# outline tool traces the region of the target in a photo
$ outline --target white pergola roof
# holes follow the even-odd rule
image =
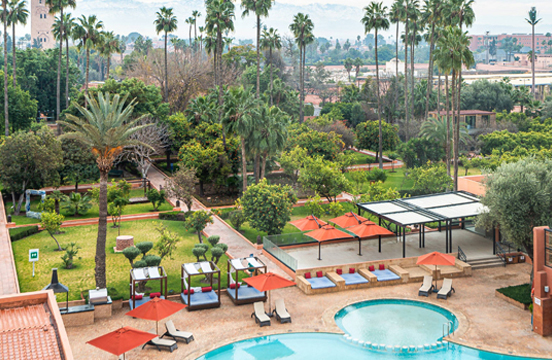
[[[480,200],[472,194],[465,192],[459,191],[454,192],[434,194],[396,200],[357,204],[358,207],[367,211],[379,217],[399,225],[404,226],[441,221],[448,221],[456,219],[476,216],[489,210],[485,206],[481,205]]]

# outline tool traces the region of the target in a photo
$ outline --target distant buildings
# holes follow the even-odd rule
[[[495,39],[497,47],[500,47],[502,42],[506,38],[517,38],[517,44],[528,47],[532,47],[532,38],[531,34],[525,34],[515,33],[511,34],[488,35],[489,43],[491,43]],[[543,52],[549,48],[551,48],[547,45],[542,45],[542,42],[552,40],[552,37],[548,37],[544,34],[540,33],[535,35],[535,47],[537,53]],[[481,47],[485,47],[486,35],[473,35],[472,33],[471,38],[470,50],[474,51]]]

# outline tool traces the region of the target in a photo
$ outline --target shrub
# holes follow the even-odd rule
[[[143,256],[146,256],[146,253],[152,249],[153,247],[153,242],[149,242],[148,241],[144,242],[141,242],[136,244],[135,247],[139,249]]]
[[[194,248],[192,248],[192,254],[196,257],[198,262],[202,261],[201,260],[200,258],[203,257],[204,260],[207,260],[205,256],[206,252],[207,252],[208,246],[205,244],[195,244]]]
[[[230,212],[228,217],[229,221],[234,228],[239,231],[241,227],[246,220],[244,215],[243,210],[239,209],[241,210],[237,210]]]
[[[377,168],[369,172],[368,171],[367,178],[370,181],[381,181],[383,184],[387,179],[387,174],[384,170]]]
[[[187,216],[189,216],[191,212],[190,212],[170,211],[172,212],[160,213],[159,214],[159,219],[161,220],[182,221],[186,221]]]
[[[141,254],[141,250],[136,247],[132,246],[134,247],[128,247],[123,250],[123,254],[129,261],[131,265],[132,266],[135,259]]]
[[[188,216],[186,221],[184,225],[187,230],[191,230],[191,229],[195,230],[198,235],[199,241],[201,244],[203,241],[201,233],[209,223],[213,223],[213,219],[210,213],[203,210],[199,210],[194,212],[189,216]]]
[[[39,232],[38,226],[34,225],[36,226],[31,226],[19,228],[13,228],[9,229],[9,233],[11,241],[16,241]]]
[[[73,242],[71,242],[70,245],[66,246],[65,252],[66,250],[66,252],[61,258],[64,264],[65,269],[72,269],[74,256],[78,254],[79,247]]]
[[[445,192],[453,188],[453,181],[447,174],[446,167],[442,163],[434,165],[428,164],[425,166],[412,169],[408,177],[414,180],[414,184],[410,192],[413,195],[421,195]]]
[[[513,299],[526,305],[532,304],[531,293],[531,286],[528,282],[527,284],[525,284],[497,289],[498,292],[508,297]]]
[[[133,268],[140,268],[147,267],[148,265],[146,261],[144,260],[138,260],[140,261],[136,261],[133,265]]]
[[[220,239],[220,236],[216,235],[212,235],[207,238],[207,242],[212,246],[214,247],[215,246],[219,243]]]
[[[148,267],[149,266],[159,266],[159,265],[161,262],[161,257],[160,257],[156,255],[146,255],[143,259],[143,261],[145,261]]]
[[[158,211],[159,206],[166,202],[165,195],[165,191],[163,190],[159,191],[156,189],[149,189],[147,192],[147,196],[148,200],[152,203],[153,207],[153,211]]]

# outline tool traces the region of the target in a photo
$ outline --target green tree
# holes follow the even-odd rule
[[[434,62],[433,53],[435,46],[435,41],[436,27],[442,24],[444,18],[442,18],[446,3],[439,0],[427,0],[424,4],[422,18],[429,28],[426,36],[426,40],[429,40],[430,45],[429,52],[429,61],[427,85],[424,120],[428,118],[428,114],[430,107],[429,101],[430,95],[433,91],[433,86]]]
[[[24,90],[18,85],[14,88],[12,83],[8,82],[8,93],[11,100],[8,105],[8,112],[10,119],[9,127],[12,134],[20,130],[28,130],[35,121],[38,110],[37,101],[33,99],[29,92]]]
[[[74,257],[78,254],[78,250],[80,249],[75,242],[72,242],[65,248],[66,252],[61,258],[64,264],[64,268],[67,269],[72,269],[73,265]]]
[[[536,7],[532,7],[530,11],[528,13],[528,18],[526,18],[526,21],[531,25],[532,31],[532,47],[531,45],[532,50],[531,50],[534,55],[536,50],[535,45],[535,26],[539,23],[541,19],[537,19],[537,12]],[[534,97],[535,91],[535,61],[531,61],[532,84],[532,86],[531,91]],[[532,58],[534,56],[531,56],[531,60]]]
[[[49,235],[53,238],[56,243],[57,247],[57,251],[61,251],[63,250],[60,245],[54,234],[58,233],[62,223],[63,223],[64,219],[64,215],[59,215],[54,212],[43,212],[41,215],[41,227],[48,232]]]
[[[341,139],[342,136],[333,131],[325,132],[319,131],[312,129],[306,125],[293,124],[288,129],[289,136],[287,144],[288,149],[298,147],[306,149],[309,156],[321,156],[327,160],[333,160],[344,148],[344,143]]]
[[[306,46],[314,42],[315,40],[313,33],[314,25],[308,14],[299,13],[294,16],[294,22],[288,27],[295,37],[295,41],[299,49],[299,66],[300,70],[299,74],[300,80],[300,98],[299,121],[301,124],[304,120],[304,106],[305,94],[304,90],[306,55]]]
[[[311,215],[313,215],[318,218],[322,217],[322,216],[325,212],[325,210],[322,205],[322,200],[318,194],[315,194],[313,197],[309,197],[305,203],[305,207]]]
[[[507,88],[502,83],[496,82],[490,82],[487,80],[482,79],[474,82],[463,89],[461,96],[461,105],[462,109],[470,110],[495,111],[500,112],[504,110],[508,112],[513,111],[514,102],[512,96]],[[530,96],[528,87],[521,87],[514,90],[514,99],[517,94],[522,95],[526,94]],[[523,111],[523,106],[528,103],[527,97],[521,97],[520,95],[519,102],[522,107],[522,113]],[[527,93],[517,89],[527,89]]]
[[[52,32],[55,38],[60,41],[60,47],[65,40],[66,58],[66,64],[65,87],[65,108],[69,108],[69,79],[70,71],[69,40],[72,36],[73,30],[75,26],[75,19],[69,13],[54,17],[55,19],[54,24],[52,28]],[[57,100],[58,96],[56,92],[56,107],[57,105]],[[61,63],[59,63],[60,70],[61,72]]]
[[[77,104],[74,105],[82,115],[82,119],[70,114],[66,116],[67,120],[60,123],[71,131],[63,135],[67,138],[77,140],[92,149],[92,153],[96,156],[96,160],[100,174],[98,232],[95,262],[96,260],[95,273],[96,287],[106,288],[106,276],[105,253],[107,230],[107,190],[108,174],[111,169],[116,158],[122,151],[125,146],[131,145],[130,137],[133,133],[148,125],[134,126],[139,119],[131,120],[135,102],[133,101],[126,105],[127,96],[121,97],[117,95],[104,94],[100,92],[96,98],[85,97],[90,109],[85,108]]]
[[[99,178],[99,173],[95,158],[91,150],[91,148],[87,147],[75,140],[63,138],[61,140],[61,145],[63,153],[63,167],[60,172],[62,183],[67,184],[71,183],[75,185],[75,192],[78,192],[78,184],[84,180],[95,180]]]
[[[373,202],[391,200],[401,198],[401,196],[397,189],[391,188],[384,186],[382,182],[378,181],[378,182],[368,184],[368,187],[364,195],[361,195],[360,202]]]
[[[407,168],[413,168],[422,166],[429,161],[436,162],[441,161],[445,155],[442,145],[439,142],[422,137],[410,139],[407,143],[403,143],[398,147],[398,151]]]
[[[305,190],[313,191],[317,194],[324,197],[330,202],[337,201],[337,198],[342,192],[350,190],[350,184],[345,176],[336,165],[321,158],[315,158],[314,160],[308,161],[300,172],[298,181]]]
[[[273,59],[273,50],[280,50],[282,47],[281,37],[278,33],[277,29],[271,28],[268,30],[264,29],[262,33],[261,40],[261,45],[263,49],[269,49],[270,83],[270,105],[273,106],[273,66],[274,68]]]
[[[170,178],[167,180],[165,188],[166,189],[167,197],[171,198],[175,198],[180,201],[187,205],[188,211],[190,211],[193,203],[193,196],[197,179],[194,171],[183,166]]]
[[[8,137],[9,135],[9,118],[8,105],[9,107],[8,88],[8,37],[7,33],[8,19],[7,20],[8,12],[7,6],[8,0],[2,0],[2,11],[3,33],[3,45],[4,54],[3,52],[4,61],[4,65],[3,69],[6,70],[3,72],[4,78],[4,109],[5,131],[5,136]]]
[[[166,202],[165,195],[166,195],[164,190],[150,189],[147,192],[147,196],[148,200],[152,203],[153,207],[153,211],[158,211],[159,206]]]
[[[366,34],[373,30],[375,31],[375,50],[376,72],[376,81],[378,109],[379,131],[379,142],[378,153],[383,154],[383,134],[381,114],[380,88],[379,73],[378,50],[378,30],[387,30],[390,26],[387,13],[387,7],[383,6],[383,2],[380,3],[376,2],[372,2],[369,6],[365,8],[365,14],[361,21],[365,28],[365,34]],[[381,156],[379,159],[379,168],[383,170],[383,160]]]
[[[266,232],[270,235],[281,233],[286,224],[290,219],[293,206],[298,200],[290,186],[274,185],[269,185],[266,179],[264,179],[257,184],[247,188],[241,199],[244,214],[252,228]]]
[[[59,215],[60,214],[60,210],[59,205],[60,207],[60,202],[65,200],[67,196],[62,193],[58,190],[53,190],[47,197],[47,199],[50,199],[54,201],[54,209],[55,213]]]
[[[120,47],[120,43],[113,32],[112,31],[108,32],[103,32],[103,36],[102,41],[100,48],[100,54],[106,58],[106,72],[105,79],[109,79],[110,72],[111,58],[112,54],[121,52]]]
[[[421,195],[446,192],[446,191],[450,191],[453,185],[453,181],[447,173],[444,164],[438,164],[432,165],[429,163],[424,166],[412,168],[408,176],[414,183],[410,193],[413,195]]]
[[[350,72],[352,71],[353,65],[353,60],[350,58],[346,58],[344,62],[344,67],[348,74],[348,80],[350,83]]]
[[[90,59],[90,51],[94,49],[98,46],[103,28],[104,28],[103,22],[97,19],[96,15],[91,15],[87,18],[83,15],[78,19],[79,23],[75,25],[73,32],[73,36],[78,42],[77,46],[78,50],[85,49],[86,54],[85,77],[84,89],[87,96],[88,94],[89,77]]]
[[[379,159],[383,155],[380,151],[391,151],[395,149],[399,143],[398,132],[397,126],[389,124],[386,122],[379,123],[374,121],[368,121],[357,125],[355,130],[357,137],[357,148],[369,150],[376,152],[376,158]],[[380,124],[381,126],[382,135],[380,137]],[[381,143],[381,149],[379,148]]]
[[[195,230],[198,236],[199,242],[201,244],[203,244],[202,234],[201,234],[208,224],[213,224],[213,219],[211,214],[203,210],[198,210],[189,215],[184,223],[185,228],[189,230]]]
[[[167,226],[162,223],[156,223],[155,228],[159,233],[159,239],[154,247],[158,252],[160,258],[163,259],[166,257],[172,259],[173,252],[177,249],[177,243],[181,241],[183,238],[176,233],[168,230]]]
[[[432,117],[423,123],[420,129],[419,137],[424,138],[428,140],[434,141],[441,145],[445,154],[448,148],[447,145],[447,139],[451,139],[452,135],[450,127],[447,131],[447,124],[446,119],[440,117],[436,118]],[[459,140],[464,144],[466,144],[469,138],[466,122],[462,122],[460,125],[460,131]]]
[[[154,22],[157,35],[158,34],[164,31],[164,49],[165,73],[164,92],[165,96],[164,99],[167,103],[168,99],[168,63],[167,59],[168,53],[168,34],[173,32],[177,30],[177,18],[173,13],[173,9],[171,8],[162,7],[156,14],[157,18]]]
[[[285,174],[291,177],[295,185],[298,180],[300,170],[308,159],[308,155],[307,150],[298,146],[296,146],[288,151],[284,151],[280,156],[279,162],[281,167],[284,169]]]

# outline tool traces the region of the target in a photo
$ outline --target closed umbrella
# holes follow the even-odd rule
[[[131,327],[123,327],[116,330],[89,341],[86,343],[118,356],[122,354],[124,359],[125,353],[151,340],[157,336],[151,333],[138,330]]]
[[[358,237],[359,241],[359,255],[361,255],[361,240],[372,237],[378,236],[379,242],[379,249],[381,252],[381,236],[394,235],[394,233],[387,229],[375,224],[374,222],[367,220],[353,227],[347,228],[347,231],[354,234]]]
[[[290,222],[290,224],[296,227],[301,231],[306,231],[318,229],[323,226],[328,224],[325,222],[313,215],[310,215],[305,218],[297,220]]]
[[[365,218],[358,215],[353,212],[349,212],[339,217],[332,219],[328,221],[331,222],[343,228],[347,228],[353,226],[358,225],[363,222],[369,220]]]
[[[187,307],[187,305],[177,303],[156,297],[145,303],[126,313],[126,315],[141,319],[150,320],[156,321],[156,332],[158,335],[158,322],[163,319]]]
[[[262,274],[249,278],[243,279],[248,285],[253,287],[261,292],[269,291],[269,312],[267,315],[272,316],[270,296],[270,291],[278,289],[293,286],[297,284],[283,277],[274,273],[268,272],[270,273]]]
[[[353,239],[355,238],[351,235],[339,230],[334,227],[330,225],[325,225],[318,229],[305,234],[307,236],[311,237],[319,242],[319,256],[318,260],[322,260],[321,257],[321,243],[325,241],[337,240],[344,239]]]
[[[437,270],[437,266],[454,266],[456,260],[453,255],[445,254],[438,252],[433,252],[428,254],[420,256],[417,261],[417,265],[435,265],[435,271]],[[435,286],[434,291],[437,292],[437,279],[435,279]]]

